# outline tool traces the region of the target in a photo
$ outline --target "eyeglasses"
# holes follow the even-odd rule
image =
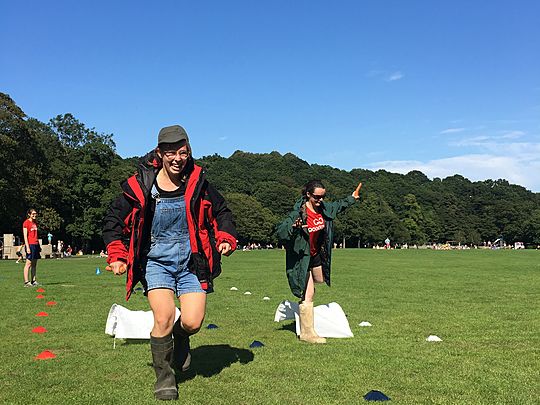
[[[164,151],[163,154],[167,159],[172,159],[179,155],[182,160],[183,160],[187,159],[189,155],[189,151],[187,150],[179,150],[175,151]]]
[[[311,194],[311,197],[315,199],[316,200],[320,200],[325,198],[326,196],[326,194],[321,195]]]

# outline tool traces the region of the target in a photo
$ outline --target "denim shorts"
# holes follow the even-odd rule
[[[176,271],[167,266],[163,266],[158,263],[149,261],[147,264],[145,277],[147,285],[147,292],[153,289],[164,288],[169,289],[175,292],[176,296],[180,296],[184,294],[198,292],[204,292],[196,275],[192,273],[185,267],[178,271]]]

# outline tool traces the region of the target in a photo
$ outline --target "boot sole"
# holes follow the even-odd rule
[[[154,392],[155,396],[156,399],[161,400],[174,400],[178,399],[178,392],[175,390],[168,389],[164,389],[162,390],[156,391]]]

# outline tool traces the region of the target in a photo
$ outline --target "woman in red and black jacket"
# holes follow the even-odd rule
[[[221,273],[220,255],[229,255],[236,249],[236,232],[231,213],[222,196],[206,181],[204,169],[194,164],[187,134],[181,126],[164,127],[158,134],[158,147],[144,158],[136,174],[122,184],[123,194],[112,203],[104,222],[103,236],[108,252],[108,269],[119,276],[127,271],[127,300],[138,282],[142,282],[154,316],[154,324],[151,334],[151,350],[157,379],[154,390],[156,398],[164,400],[176,399],[178,395],[173,368],[184,371],[190,367],[189,336],[199,331],[204,318],[207,292],[213,292],[213,279]],[[181,317],[174,323],[176,307],[174,296],[180,300]]]

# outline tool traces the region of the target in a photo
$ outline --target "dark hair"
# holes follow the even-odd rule
[[[37,210],[33,208],[29,208],[31,209],[28,209],[27,214],[28,219],[31,216],[32,212],[36,212],[37,214]]]
[[[311,180],[303,186],[302,191],[302,197],[307,200],[307,193],[313,194],[315,188],[320,188],[325,189],[325,187],[322,182],[321,180]]]

